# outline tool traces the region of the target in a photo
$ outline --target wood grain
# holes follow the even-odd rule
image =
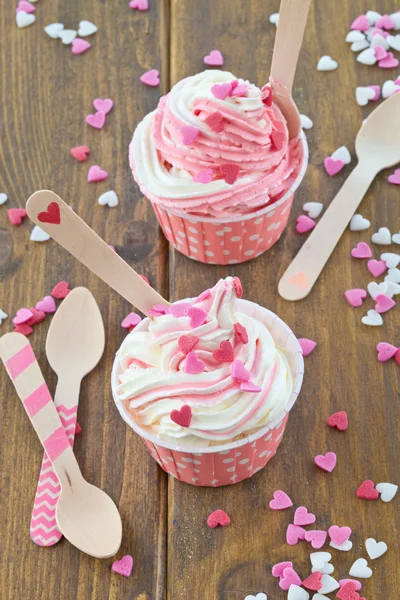
[[[355,242],[368,239],[368,233],[346,233],[309,298],[293,305],[277,296],[277,281],[304,240],[294,232],[294,223],[304,201],[331,201],[349,170],[331,179],[323,171],[323,159],[343,143],[353,150],[355,135],[362,119],[372,108],[358,108],[354,96],[355,86],[381,83],[397,73],[359,64],[343,39],[353,18],[371,8],[387,14],[394,10],[393,1],[379,0],[373,6],[365,0],[313,3],[293,93],[300,109],[314,120],[314,129],[308,133],[311,155],[307,175],[296,197],[289,227],[279,243],[263,257],[236,267],[203,266],[167,249],[149,205],[132,181],[126,152],[135,124],[155,106],[161,90],[142,87],[137,81],[144,69],[160,68],[164,93],[176,81],[203,68],[202,57],[215,47],[225,54],[225,68],[260,85],[268,79],[275,28],[267,22],[270,14],[278,10],[279,0],[218,0],[150,0],[150,12],[130,11],[127,1],[70,0],[68,4],[37,2],[37,23],[26,30],[17,30],[11,8],[0,12],[0,112],[0,190],[9,194],[9,203],[0,208],[0,307],[10,314],[41,299],[61,279],[90,288],[99,304],[105,322],[107,347],[100,365],[84,380],[79,412],[83,432],[76,442],[77,457],[86,478],[109,493],[119,505],[124,525],[123,552],[135,555],[135,569],[129,580],[110,573],[111,561],[93,560],[71,547],[65,540],[52,549],[37,548],[29,539],[29,522],[41,456],[40,446],[3,372],[0,377],[0,599],[119,600],[242,600],[248,594],[264,591],[274,600],[286,598],[270,575],[271,565],[280,560],[293,559],[302,577],[308,576],[308,546],[287,547],[284,533],[293,513],[272,513],[267,506],[274,489],[285,489],[297,505],[305,505],[317,515],[321,529],[333,523],[352,526],[356,543],[351,554],[333,552],[337,575],[345,576],[355,557],[366,556],[361,544],[370,536],[386,541],[390,552],[373,564],[374,577],[364,585],[366,598],[394,598],[400,585],[396,527],[399,520],[399,501],[369,503],[355,499],[355,490],[362,479],[399,482],[399,369],[397,363],[382,365],[376,361],[375,344],[383,340],[399,345],[397,308],[387,314],[383,328],[371,329],[360,325],[364,309],[352,309],[342,300],[346,288],[364,286],[372,279],[363,263],[348,259]],[[228,274],[240,275],[247,297],[277,312],[299,335],[317,340],[318,348],[306,361],[307,371],[303,391],[291,416],[282,446],[270,465],[247,482],[214,491],[168,481],[133,433],[128,430],[113,406],[108,380],[114,353],[124,336],[118,324],[129,311],[129,306],[52,242],[37,246],[29,242],[30,223],[14,229],[5,217],[7,207],[22,206],[29,194],[42,187],[51,187],[73,206],[82,217],[135,268],[147,275],[160,293],[175,299],[196,294]],[[398,189],[387,184],[385,172],[378,177],[359,209],[372,223],[370,233],[387,224],[394,232],[399,222]],[[94,47],[82,56],[72,56],[69,48],[43,34],[44,25],[58,20],[73,28],[81,19],[91,19],[100,29],[90,40]],[[95,97],[111,97],[115,104],[102,131],[92,130],[83,123]],[[56,382],[43,354],[47,324],[38,325],[31,339],[52,392]],[[338,467],[330,476],[314,469],[313,456],[330,450],[338,454]],[[232,526],[210,531],[205,524],[208,513],[219,506],[231,514]],[[346,408],[351,423],[345,435],[324,426],[328,414]],[[110,179],[98,184],[86,184],[87,168],[94,163],[109,171]],[[120,196],[120,207],[109,210],[96,204],[96,197],[111,188]],[[92,151],[89,161],[82,166],[68,155],[70,147],[88,143]],[[338,71],[319,74],[315,65],[322,54],[331,54],[339,63]],[[0,333],[10,330],[10,322],[5,321]]]

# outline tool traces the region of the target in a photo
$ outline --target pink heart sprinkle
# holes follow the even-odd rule
[[[136,327],[141,321],[141,317],[137,314],[133,312],[131,312],[125,317],[121,323],[121,326],[126,329],[128,329]]]
[[[305,526],[313,524],[316,520],[316,516],[313,514],[308,512],[307,508],[305,507],[301,506],[296,509],[294,517],[294,525],[301,526]]]
[[[293,524],[289,524],[287,528],[286,535],[286,540],[288,544],[292,546],[296,545],[299,541],[303,541],[305,538],[306,531],[303,527],[294,525]]]
[[[231,97],[238,97],[247,95],[248,87],[246,84],[239,84],[233,88],[230,94]]]
[[[196,353],[192,351],[187,354],[185,361],[184,369],[185,373],[190,374],[198,374],[204,372],[205,368],[204,362],[197,358]]]
[[[378,34],[385,38],[389,36],[390,34],[382,29],[378,28],[375,27],[372,31],[371,34],[372,38],[373,37]]]
[[[50,313],[54,313],[56,310],[56,305],[55,301],[52,296],[45,296],[43,299],[36,304],[36,309],[44,312],[48,314]]]
[[[30,320],[33,316],[33,314],[29,309],[23,308],[17,311],[16,315],[13,320],[13,324],[18,325],[23,324]]]
[[[343,580],[339,580],[338,584],[339,582],[340,587],[344,587],[346,584],[350,583],[354,584],[354,591],[358,591],[361,589],[362,585],[359,581],[352,579],[341,579]]]
[[[200,132],[200,130],[196,127],[191,126],[187,125],[181,125],[180,130],[182,138],[182,143],[185,145],[191,145],[195,140]]]
[[[375,92],[375,96],[370,100],[373,102],[375,102],[379,100],[381,95],[381,87],[378,85],[369,85],[371,86],[367,86]]]
[[[190,318],[190,326],[195,329],[196,328],[202,325],[205,321],[208,315],[208,314],[204,309],[197,307],[190,307],[187,312],[187,314]]]
[[[283,576],[283,572],[285,568],[292,568],[294,564],[290,561],[286,561],[284,562],[278,563],[272,567],[272,576],[275,577],[281,578]]]
[[[216,49],[211,51],[209,55],[204,56],[203,61],[206,65],[213,66],[221,66],[225,63],[224,62],[223,56],[219,50]]]
[[[394,24],[391,18],[387,13],[379,18],[375,24],[375,27],[383,29],[390,30],[394,29]]]
[[[330,176],[334,176],[340,172],[343,168],[345,164],[343,160],[337,159],[339,160],[332,159],[331,157],[327,157],[324,161],[324,165],[327,172]]]
[[[20,0],[18,4],[17,11],[17,12],[21,12],[22,11],[27,13],[31,13],[35,12],[36,8],[33,4],[26,0]]]
[[[93,101],[93,104],[96,110],[103,113],[104,114],[108,114],[111,110],[113,107],[113,101],[110,99],[102,99],[98,98]]]
[[[385,59],[388,55],[388,53],[383,46],[375,46],[374,49],[375,56],[378,61]]]
[[[211,293],[211,289],[207,289],[204,291],[196,298],[195,303],[195,304],[203,301],[210,297]]]
[[[270,508],[274,510],[284,510],[294,505],[290,498],[286,493],[281,490],[274,491],[273,498],[269,504]]]
[[[92,165],[94,166],[91,166],[88,172],[88,179],[87,177],[88,182],[96,182],[104,180],[108,177],[108,172],[107,172],[103,170],[97,165]]]
[[[323,547],[326,541],[327,536],[327,532],[320,530],[310,530],[312,531],[307,531],[305,535],[305,539],[306,541],[311,543],[312,547],[315,549],[319,549]]]
[[[337,459],[336,454],[332,452],[328,452],[324,455],[317,455],[314,459],[315,464],[324,471],[331,472],[333,471],[336,465]]]
[[[206,184],[211,182],[213,178],[213,170],[209,168],[198,172],[198,173],[194,175],[193,180],[194,181],[198,183],[201,183]]]
[[[146,85],[154,87],[160,85],[159,72],[157,69],[153,69],[146,72],[140,77],[140,81]]]
[[[362,31],[362,32],[367,30],[370,28],[370,24],[368,19],[365,15],[361,15],[355,19],[351,25],[351,29],[354,30]]]
[[[370,272],[374,277],[378,277],[384,273],[387,269],[387,266],[385,262],[381,260],[377,260],[373,259],[368,261],[367,265],[368,269]]]
[[[170,314],[176,318],[181,318],[179,317],[187,316],[188,312],[188,310],[191,306],[191,304],[186,302],[179,302],[181,303],[177,303],[170,305],[169,310]]]
[[[344,295],[349,304],[354,307],[358,307],[362,305],[362,301],[366,298],[367,294],[367,293],[364,289],[355,289],[347,290]]]
[[[95,114],[91,114],[87,115],[85,119],[86,123],[92,127],[99,129],[100,129],[104,126],[106,118],[105,113],[101,112],[96,112]]]
[[[118,574],[122,575],[126,577],[129,577],[132,571],[133,565],[133,558],[129,555],[125,555],[121,559],[114,562],[112,566],[112,570]]]
[[[305,357],[311,354],[315,348],[317,344],[315,341],[305,338],[298,338],[298,341],[302,349],[302,353],[303,357]]]
[[[390,344],[385,342],[379,342],[376,348],[378,352],[378,356],[377,357],[380,362],[385,362],[389,360],[394,357],[397,351],[397,348]]]
[[[368,244],[364,242],[359,242],[356,247],[352,249],[351,254],[354,258],[360,259],[371,258],[372,256],[372,252]]]
[[[340,527],[336,525],[332,525],[328,530],[329,536],[331,540],[335,545],[340,546],[349,539],[352,534],[352,531],[350,527]]]
[[[211,92],[215,98],[216,98],[223,101],[224,100],[230,95],[232,90],[231,83],[223,83],[221,84],[214,84],[211,88]]]
[[[152,306],[152,311],[158,315],[162,315],[169,314],[169,306],[168,306],[164,304],[156,304]]]
[[[294,569],[290,567],[288,567],[283,570],[282,576],[279,583],[280,588],[285,591],[289,590],[291,585],[301,586],[302,582],[300,578]]]
[[[389,183],[397,185],[400,185],[400,169],[396,169],[394,173],[395,174],[390,175],[388,178]]]
[[[296,232],[300,234],[308,232],[312,230],[316,226],[316,222],[311,218],[305,215],[301,215],[297,218],[296,225]]]
[[[261,392],[262,388],[256,384],[250,381],[245,382],[241,383],[240,387],[241,391],[251,393],[256,393]]]
[[[250,374],[249,371],[245,368],[244,363],[240,360],[234,360],[233,364],[232,365],[232,377],[237,380],[239,380],[243,382],[248,382],[250,378]]]
[[[145,11],[148,10],[149,7],[148,0],[131,0],[131,2],[129,4],[130,8],[135,9],[137,9],[141,11]]]
[[[89,49],[91,48],[91,44],[86,40],[84,40],[80,38],[75,38],[72,42],[72,54],[77,55],[79,55],[85,52]]]
[[[382,314],[388,311],[396,305],[396,302],[391,298],[383,294],[378,294],[375,299],[376,301],[375,309],[378,313]]]
[[[398,66],[400,61],[396,58],[395,58],[392,52],[388,52],[386,57],[378,62],[378,66],[382,68],[394,68]]]

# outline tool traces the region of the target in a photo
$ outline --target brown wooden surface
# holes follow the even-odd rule
[[[267,507],[274,489],[286,489],[297,505],[304,504],[318,516],[318,527],[325,528],[334,523],[353,527],[355,544],[350,554],[333,551],[336,574],[345,577],[355,558],[366,555],[361,545],[368,536],[387,541],[389,553],[372,564],[375,576],[364,585],[364,597],[395,600],[400,584],[399,557],[396,526],[399,522],[399,498],[389,505],[356,500],[355,490],[363,479],[399,482],[399,366],[394,362],[382,366],[375,358],[375,346],[381,339],[398,345],[398,308],[387,314],[383,328],[366,328],[359,323],[364,309],[352,309],[342,300],[345,289],[364,286],[372,279],[364,264],[349,259],[350,248],[383,225],[397,231],[400,213],[397,188],[386,183],[387,172],[378,177],[362,204],[361,212],[373,222],[369,233],[346,233],[310,297],[294,305],[277,297],[277,281],[303,240],[292,227],[304,201],[319,200],[328,205],[350,168],[331,180],[322,169],[323,158],[344,143],[353,151],[355,133],[370,108],[360,109],[354,100],[354,86],[380,83],[396,74],[358,64],[344,40],[351,19],[370,8],[389,13],[396,8],[391,1],[315,2],[312,8],[294,92],[299,108],[314,120],[315,128],[308,133],[311,153],[309,170],[296,199],[288,231],[270,252],[249,263],[229,268],[201,265],[167,249],[149,206],[132,180],[126,152],[135,125],[157,102],[160,90],[144,87],[137,80],[143,71],[157,66],[162,72],[162,92],[183,77],[201,70],[203,56],[216,46],[225,54],[225,68],[262,85],[267,80],[275,29],[267,17],[278,9],[278,0],[150,0],[151,10],[145,14],[129,10],[127,1],[45,2],[37,2],[37,23],[25,30],[16,29],[12,6],[0,12],[1,68],[0,115],[0,192],[7,192],[10,201],[0,208],[0,307],[12,316],[17,308],[34,304],[61,279],[90,288],[98,301],[106,326],[107,348],[99,367],[84,380],[78,416],[84,431],[76,443],[77,458],[87,479],[110,493],[120,507],[124,525],[123,544],[118,557],[131,552],[136,566],[129,580],[111,573],[111,560],[97,561],[78,552],[64,540],[52,549],[39,548],[29,540],[29,523],[42,450],[4,371],[0,371],[0,599],[169,600],[242,600],[247,594],[265,591],[271,600],[286,598],[270,575],[270,566],[280,560],[293,560],[303,578],[308,575],[308,544],[290,548],[285,543],[285,530],[293,512],[274,513]],[[54,189],[163,294],[173,299],[197,294],[223,276],[235,273],[241,277],[247,297],[277,312],[299,335],[317,340],[318,348],[306,361],[307,372],[302,394],[290,417],[282,446],[270,465],[247,482],[216,490],[188,486],[167,478],[118,415],[110,395],[109,376],[113,356],[124,335],[119,323],[130,307],[52,242],[41,245],[29,242],[30,223],[14,229],[6,219],[7,208],[22,206],[30,194],[43,186]],[[82,56],[72,56],[70,49],[44,35],[43,26],[56,20],[74,28],[82,18],[96,22],[100,31],[90,39],[94,47]],[[111,97],[116,105],[102,131],[92,130],[83,121],[95,97]],[[30,338],[52,390],[56,382],[43,353],[48,323],[41,323]],[[338,466],[331,476],[314,469],[313,455],[331,450],[338,454]],[[224,530],[209,530],[204,522],[208,514],[218,506],[228,511],[233,524]],[[329,413],[346,408],[351,426],[345,435],[325,426]],[[95,198],[106,189],[115,189],[121,201],[116,210],[98,206]],[[86,184],[88,165],[97,164],[111,173],[107,182]],[[316,64],[321,54],[331,54],[340,64],[338,71],[318,74]],[[69,156],[70,147],[88,143],[92,151],[88,162],[80,165]],[[1,334],[11,329],[9,319],[1,327]]]

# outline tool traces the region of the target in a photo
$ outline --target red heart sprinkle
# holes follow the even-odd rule
[[[219,525],[223,527],[230,525],[231,521],[229,516],[222,509],[218,509],[213,512],[209,515],[207,519],[207,523],[210,528],[215,528]]]
[[[234,328],[236,336],[236,340],[239,340],[244,344],[248,343],[248,336],[247,329],[239,323],[234,323]]]
[[[378,491],[375,488],[374,482],[370,480],[366,480],[361,484],[356,493],[357,497],[361,499],[374,500],[378,499],[379,495]]]
[[[238,179],[240,168],[238,165],[230,164],[225,164],[220,166],[220,171],[224,177],[224,178],[226,182],[227,183],[231,185]]]
[[[79,147],[75,147],[70,150],[70,154],[76,159],[81,162],[84,162],[87,158],[90,152],[90,148],[87,146],[77,146]]]
[[[186,355],[193,350],[193,349],[197,344],[199,342],[199,338],[197,336],[183,335],[178,339],[178,345],[183,354]]]
[[[399,348],[394,356],[395,359],[398,365],[399,364],[400,366],[400,348]]]
[[[32,313],[32,317],[26,322],[27,325],[32,326],[37,324],[41,322],[45,319],[46,315],[47,314],[43,311],[39,310],[35,308],[29,308],[30,312]]]
[[[8,210],[8,218],[12,225],[17,226],[21,225],[22,221],[27,215],[26,210],[21,208],[13,208]]]
[[[273,131],[271,135],[271,141],[274,148],[279,151],[283,148],[286,138],[285,133],[281,131]]]
[[[343,431],[347,430],[348,426],[348,419],[347,414],[344,410],[339,412],[335,413],[330,416],[327,421],[328,425],[333,428],[336,427],[339,431]]]
[[[69,284],[65,281],[61,281],[55,286],[51,292],[51,295],[55,298],[59,299],[63,299],[70,293]]]
[[[241,282],[239,278],[240,277],[235,276],[233,279],[233,282],[237,298],[242,298],[243,294],[243,290]]]
[[[192,416],[192,411],[190,405],[184,405],[178,410],[172,410],[170,414],[171,420],[177,424],[183,427],[189,427],[191,422]]]
[[[226,362],[233,362],[234,358],[234,350],[229,340],[225,340],[220,343],[220,348],[214,351],[213,355],[216,361],[223,363]]]
[[[19,333],[20,333],[26,336],[29,336],[33,331],[32,327],[30,326],[26,323],[22,324],[20,324],[15,326],[13,331]]]
[[[322,585],[322,573],[317,571],[312,574],[307,578],[303,581],[302,585],[306,588],[313,591],[317,591],[321,589]]]
[[[224,129],[223,122],[224,118],[222,114],[217,111],[208,115],[206,119],[205,118],[205,123],[209,126],[211,130],[217,133],[221,133]]]
[[[340,600],[360,600],[360,597],[356,590],[356,585],[352,582],[348,582],[341,588],[337,594],[337,598]]]
[[[59,205],[55,202],[51,202],[47,208],[47,212],[40,212],[38,215],[38,220],[41,222],[55,224],[60,224],[60,210]]]

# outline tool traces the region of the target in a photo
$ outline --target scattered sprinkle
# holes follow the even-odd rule
[[[159,71],[157,69],[153,69],[146,72],[140,77],[140,81],[146,85],[150,86],[151,87],[155,87],[159,85],[160,83],[159,75]]]
[[[336,428],[340,431],[346,431],[348,428],[348,420],[347,413],[344,411],[340,411],[333,414],[328,418],[327,422],[328,426],[332,428]]]
[[[140,323],[142,319],[141,318],[137,313],[131,312],[125,317],[121,323],[121,327],[125,329],[129,329],[130,330],[134,328]]]
[[[314,459],[315,464],[321,469],[327,472],[331,473],[336,466],[337,460],[336,454],[333,452],[328,452],[324,455],[317,455]]]
[[[26,210],[22,208],[13,208],[8,210],[8,217],[11,224],[15,226],[19,226],[21,225],[24,218],[26,218],[27,214]]]
[[[40,226],[35,226],[32,231],[30,235],[30,240],[36,242],[44,242],[49,240],[51,236],[46,232],[39,227]]]
[[[192,418],[192,408],[188,405],[184,405],[178,410],[171,410],[170,416],[171,420],[179,426],[189,428]]]
[[[362,305],[363,301],[366,297],[367,293],[364,289],[360,289],[356,288],[355,289],[347,290],[344,294],[345,297],[349,304],[354,307],[358,307]]]
[[[51,292],[51,296],[54,298],[60,299],[64,299],[70,292],[69,285],[66,281],[60,281],[60,282],[56,284],[56,285]],[[35,307],[38,308],[38,306]]]
[[[365,480],[358,488],[356,494],[358,498],[362,499],[371,500],[369,501],[375,500],[379,498],[379,493],[376,489],[373,481],[369,480]]]
[[[204,64],[208,65],[209,66],[222,66],[224,63],[224,59],[222,53],[217,49],[213,49],[208,55],[204,56],[203,60]]]
[[[133,559],[131,555],[125,555],[121,559],[114,562],[112,566],[112,571],[123,576],[128,577],[130,576],[133,568]]]
[[[226,512],[221,509],[217,509],[210,514],[207,519],[207,525],[211,528],[215,528],[218,526],[224,527],[230,525],[231,521],[230,517],[228,516]]]
[[[305,338],[298,338],[298,341],[302,349],[302,353],[303,357],[305,357],[311,354],[314,350],[317,344],[315,341]]]
[[[274,510],[283,510],[293,506],[293,503],[289,496],[282,490],[278,490],[274,492],[273,497],[269,504],[270,508]]]
[[[104,170],[102,170],[98,165],[94,165],[89,168],[87,180],[89,182],[96,182],[104,180],[108,177],[108,172]]]
[[[323,55],[319,60],[317,66],[317,70],[320,71],[332,71],[337,69],[338,68],[338,64],[332,57],[328,55]]]
[[[77,160],[81,162],[84,162],[87,158],[90,152],[90,148],[87,146],[77,146],[79,147],[75,147],[70,150],[70,154]]]
[[[110,190],[108,191],[103,193],[98,199],[98,204],[102,205],[103,206],[107,205],[111,208],[117,206],[119,202],[117,195],[114,190]]]

